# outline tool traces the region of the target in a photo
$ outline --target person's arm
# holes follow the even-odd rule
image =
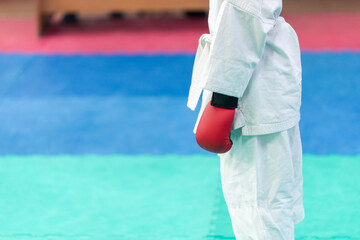
[[[223,0],[216,19],[216,23],[211,34],[212,40],[211,47],[208,79],[206,80],[205,89],[215,92],[239,98],[241,98],[257,65],[261,58],[265,47],[267,33],[271,30],[276,20],[276,13],[274,13],[274,19],[265,18],[261,12],[263,8],[263,2],[271,2],[264,0]]]
[[[281,1],[275,0],[271,0],[275,3],[279,3],[280,8],[273,12],[272,17],[268,18],[261,14],[262,10],[266,12],[268,8],[262,6],[263,1],[235,0],[224,0],[221,5],[217,17],[215,26],[210,26],[212,41],[210,55],[209,74],[204,88],[213,92],[212,100],[207,105],[200,120],[196,133],[196,139],[199,145],[206,150],[217,153],[225,153],[231,149],[232,143],[230,137],[231,129],[235,114],[235,108],[237,108],[238,99],[241,98],[257,65],[261,58],[265,47],[267,33],[271,30],[281,9]]]

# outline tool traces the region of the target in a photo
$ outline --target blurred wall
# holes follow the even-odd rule
[[[351,12],[356,13],[356,12],[360,13],[360,0],[283,0],[283,13],[300,13],[323,12]]]
[[[34,0],[0,0],[0,17],[4,18],[11,17],[29,17],[34,16],[35,12],[35,5]]]
[[[360,12],[360,0],[284,0],[283,14],[292,13],[297,13],[320,12]],[[0,0],[0,17],[29,17],[34,16],[35,12],[35,0]]]

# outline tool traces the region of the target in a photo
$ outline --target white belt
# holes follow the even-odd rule
[[[200,38],[198,48],[196,54],[193,70],[192,79],[190,88],[189,93],[187,105],[191,110],[195,110],[196,107],[203,89],[206,83],[207,77],[209,71],[208,64],[209,66],[209,61],[211,41],[211,34],[203,34]]]

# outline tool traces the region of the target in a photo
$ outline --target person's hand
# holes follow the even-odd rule
[[[213,96],[212,101],[208,103],[200,119],[199,124],[197,128],[196,135],[196,140],[200,147],[208,151],[216,153],[224,153],[230,150],[232,146],[232,142],[230,136],[235,114],[235,109],[237,106],[237,98],[228,96],[222,94],[214,93]]]

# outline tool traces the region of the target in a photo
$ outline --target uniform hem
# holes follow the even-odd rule
[[[255,125],[251,126],[252,125],[246,125],[242,127],[242,134],[245,135],[262,135],[274,133],[286,130],[291,128],[297,124],[300,120],[300,115],[289,120],[278,123],[268,124]]]

